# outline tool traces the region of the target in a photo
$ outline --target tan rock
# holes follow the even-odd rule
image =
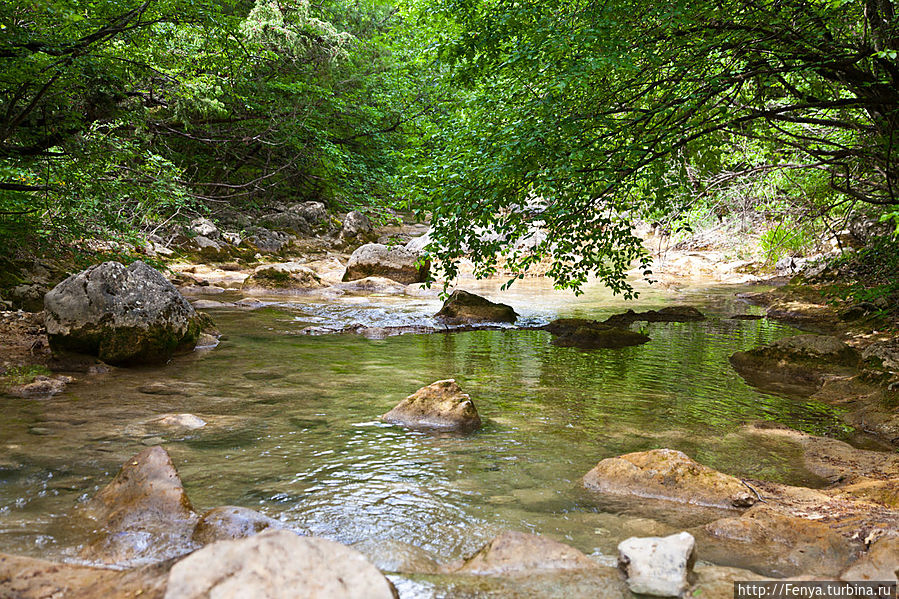
[[[283,527],[281,522],[251,509],[237,506],[221,506],[208,511],[200,517],[193,532],[192,539],[197,543],[205,545],[222,540],[231,540],[249,537],[268,529],[279,529]]]
[[[542,536],[519,532],[509,531],[498,536],[489,542],[454,572],[459,573],[494,576],[530,575],[540,571],[586,569],[597,568],[598,564],[577,549]]]
[[[755,503],[756,497],[739,479],[719,472],[696,462],[680,451],[668,449],[658,449],[605,459],[584,476],[583,484],[589,490],[616,495],[630,495],[678,502],[688,504],[728,509],[748,507]]]
[[[410,428],[425,429],[452,430],[466,432],[480,428],[481,419],[470,397],[462,391],[458,384],[452,379],[447,380],[438,381],[420,389],[406,398],[390,411],[380,417],[385,422],[401,424]]]
[[[873,543],[866,553],[840,575],[841,579],[847,581],[899,581],[899,537],[894,536],[881,538]]]

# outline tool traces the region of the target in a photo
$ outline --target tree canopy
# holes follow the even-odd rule
[[[548,235],[533,242],[537,253],[512,253],[510,267],[523,274],[541,254],[553,255],[551,274],[559,285],[576,289],[592,274],[617,291],[631,291],[623,272],[643,251],[630,226],[636,216],[670,211],[716,184],[761,173],[787,172],[798,187],[827,209],[854,201],[894,208],[899,202],[899,59],[899,33],[891,0],[768,0],[578,1],[439,0],[419,2],[419,8],[447,22],[430,48],[435,61],[450,66],[443,84],[456,89],[442,118],[438,119],[414,180],[417,191],[433,205],[440,255],[452,261],[469,252],[489,273],[502,246],[526,240],[540,226]],[[502,239],[484,231],[503,231]]]

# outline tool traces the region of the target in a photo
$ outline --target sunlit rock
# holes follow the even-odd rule
[[[384,277],[405,284],[418,283],[426,280],[430,269],[430,264],[426,261],[419,263],[420,256],[401,247],[391,248],[385,245],[370,243],[361,246],[353,252],[347,264],[343,278],[344,282],[370,277]]]
[[[221,506],[208,511],[201,516],[196,525],[192,538],[197,543],[204,545],[223,540],[231,540],[249,537],[268,529],[278,529],[283,528],[283,523],[251,509],[237,506]]]
[[[619,566],[626,572],[628,586],[634,593],[665,597],[679,597],[686,591],[690,583],[689,579],[695,559],[694,550],[695,539],[685,531],[677,534],[665,537],[628,538],[618,545],[618,556]]]
[[[599,567],[597,563],[575,548],[548,538],[527,533],[509,531],[498,536],[489,542],[454,572],[459,573],[493,576],[528,575],[541,571],[591,569]]]
[[[484,322],[497,322],[514,323],[518,316],[511,306],[505,304],[495,303],[480,296],[461,290],[456,290],[447,299],[441,309],[434,317],[448,325],[470,324]]]
[[[380,418],[385,422],[399,424],[410,428],[423,429],[450,430],[464,432],[473,431],[481,426],[481,419],[470,397],[464,393],[453,379],[438,381],[420,389],[400,402],[397,406]]]
[[[245,539],[215,542],[197,551],[174,565],[168,577],[165,599],[251,598],[256,599],[355,599],[361,597],[369,599],[394,599],[396,595],[390,582],[359,552],[329,540],[315,537],[301,537],[291,532],[282,530],[264,532]]]

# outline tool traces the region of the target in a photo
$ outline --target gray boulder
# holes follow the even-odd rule
[[[689,579],[695,559],[694,550],[695,541],[693,536],[686,531],[666,537],[629,538],[618,544],[618,555],[619,566],[626,572],[628,585],[633,593],[665,597],[679,597],[686,591],[690,583]]]
[[[480,296],[461,290],[456,290],[451,294],[435,317],[448,325],[467,324],[486,322],[499,322],[514,323],[518,316],[511,306],[492,302]]]
[[[350,211],[344,220],[340,233],[341,239],[351,239],[358,238],[372,232],[372,226],[370,221],[366,215],[358,211]]]
[[[348,262],[343,278],[344,282],[375,276],[387,278],[405,284],[419,283],[427,279],[430,268],[429,262],[418,263],[420,256],[401,247],[391,248],[385,245],[369,243],[361,246],[353,252]]]
[[[192,234],[197,236],[201,236],[213,239],[219,237],[220,233],[218,228],[211,220],[201,217],[191,221],[189,229]]]
[[[201,330],[202,320],[190,304],[163,275],[140,260],[127,267],[117,262],[106,262],[69,277],[45,295],[46,327],[52,349],[95,355],[106,363],[125,364],[166,361],[176,351],[193,349]]]
[[[472,431],[480,427],[481,420],[477,411],[469,396],[465,394],[454,380],[438,381],[420,389],[406,398],[390,411],[380,417],[385,422],[404,425],[410,428],[422,429],[451,430],[465,432]]]
[[[296,240],[296,236],[278,231],[273,231],[260,227],[255,229],[251,235],[241,241],[241,246],[258,252],[264,254],[271,254],[279,252],[287,247]]]
[[[202,548],[174,565],[168,577],[165,599],[293,599],[300,597],[307,599],[333,599],[365,597],[371,599],[392,599],[397,596],[390,582],[359,552],[329,540],[315,537],[301,537],[290,531],[265,531],[247,539],[217,542]]]
[[[323,202],[307,201],[291,206],[287,212],[295,213],[301,217],[314,229],[329,225],[329,216],[327,208]]]

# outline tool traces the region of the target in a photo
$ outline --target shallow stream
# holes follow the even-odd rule
[[[389,538],[417,545],[445,562],[472,552],[503,529],[538,532],[585,550],[612,555],[619,540],[632,535],[665,534],[688,524],[662,515],[650,519],[632,504],[602,505],[579,486],[579,478],[604,457],[659,447],[679,449],[706,465],[740,476],[816,486],[821,482],[803,469],[797,456],[740,434],[739,425],[763,419],[864,444],[831,407],[764,394],[748,386],[729,366],[728,355],[797,332],[770,320],[731,320],[731,314],[759,312],[734,298],[735,288],[648,293],[631,307],[640,310],[678,303],[696,305],[710,316],[706,322],[643,324],[653,341],[638,347],[587,352],[551,346],[549,333],[530,330],[495,330],[450,334],[408,335],[373,340],[354,335],[300,335],[305,326],[424,324],[440,305],[436,298],[363,297],[328,302],[279,297],[262,309],[211,312],[224,337],[218,348],[182,357],[165,367],[122,370],[77,381],[63,394],[48,400],[5,399],[0,434],[0,551],[56,558],[74,555],[79,540],[66,524],[66,514],[108,482],[124,460],[149,445],[162,442],[173,458],[197,510],[228,504],[255,508],[301,531],[348,543]],[[415,432],[379,423],[376,418],[423,385],[454,377],[473,398],[486,426],[468,436]],[[526,281],[490,297],[513,304],[528,325],[565,315],[602,319],[626,306],[597,287],[580,297],[555,292],[541,283]],[[177,435],[148,429],[140,423],[157,414],[192,412],[209,423],[202,429]]]

